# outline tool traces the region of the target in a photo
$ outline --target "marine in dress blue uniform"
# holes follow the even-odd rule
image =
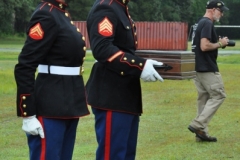
[[[142,113],[142,98],[140,80],[141,77],[144,81],[151,81],[162,80],[161,76],[156,71],[153,67],[153,64],[158,65],[162,65],[162,63],[156,61],[144,59],[135,55],[135,51],[138,45],[136,27],[134,22],[129,14],[127,5],[129,1],[127,0],[96,0],[92,8],[89,13],[87,20],[87,28],[93,55],[96,60],[94,64],[88,81],[86,86],[87,92],[87,99],[95,116],[95,129],[97,138],[98,146],[96,153],[96,160],[131,160],[135,159],[138,131],[139,117]]]
[[[84,83],[82,75],[83,70],[82,66],[84,61],[86,49],[85,44],[85,38],[71,20],[70,14],[66,10],[67,4],[59,0],[43,0],[36,8],[32,15],[27,28],[27,38],[20,54],[14,71],[17,88],[17,116],[23,117],[23,130],[27,133],[28,143],[30,151],[30,160],[71,160],[74,147],[77,126],[80,117],[88,115],[89,111],[87,107],[86,100]],[[38,68],[38,73],[35,80],[35,73]]]

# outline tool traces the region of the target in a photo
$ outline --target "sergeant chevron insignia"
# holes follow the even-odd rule
[[[106,17],[98,24],[98,30],[99,34],[103,35],[101,36],[105,36],[107,37],[112,36],[113,32],[113,26],[109,19]]]
[[[39,40],[43,39],[44,33],[43,29],[42,28],[40,23],[38,23],[32,27],[29,32],[29,35],[32,39]]]

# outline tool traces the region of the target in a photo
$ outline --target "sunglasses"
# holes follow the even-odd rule
[[[218,8],[214,8],[217,10],[222,13],[224,12]]]

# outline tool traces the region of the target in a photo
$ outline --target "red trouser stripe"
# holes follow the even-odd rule
[[[41,139],[41,151],[40,160],[45,160],[46,154],[46,137],[42,138]],[[43,117],[40,117],[39,115],[38,119],[42,126],[42,127],[44,131],[44,128]]]
[[[110,154],[111,138],[111,131],[112,115],[112,111],[107,111],[106,118],[106,127],[105,142],[105,155],[104,160],[109,160],[110,158]]]

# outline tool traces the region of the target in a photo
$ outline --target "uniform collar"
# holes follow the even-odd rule
[[[41,0],[44,2],[48,2],[57,7],[63,10],[65,10],[65,9],[67,6],[67,4],[58,0]]]

